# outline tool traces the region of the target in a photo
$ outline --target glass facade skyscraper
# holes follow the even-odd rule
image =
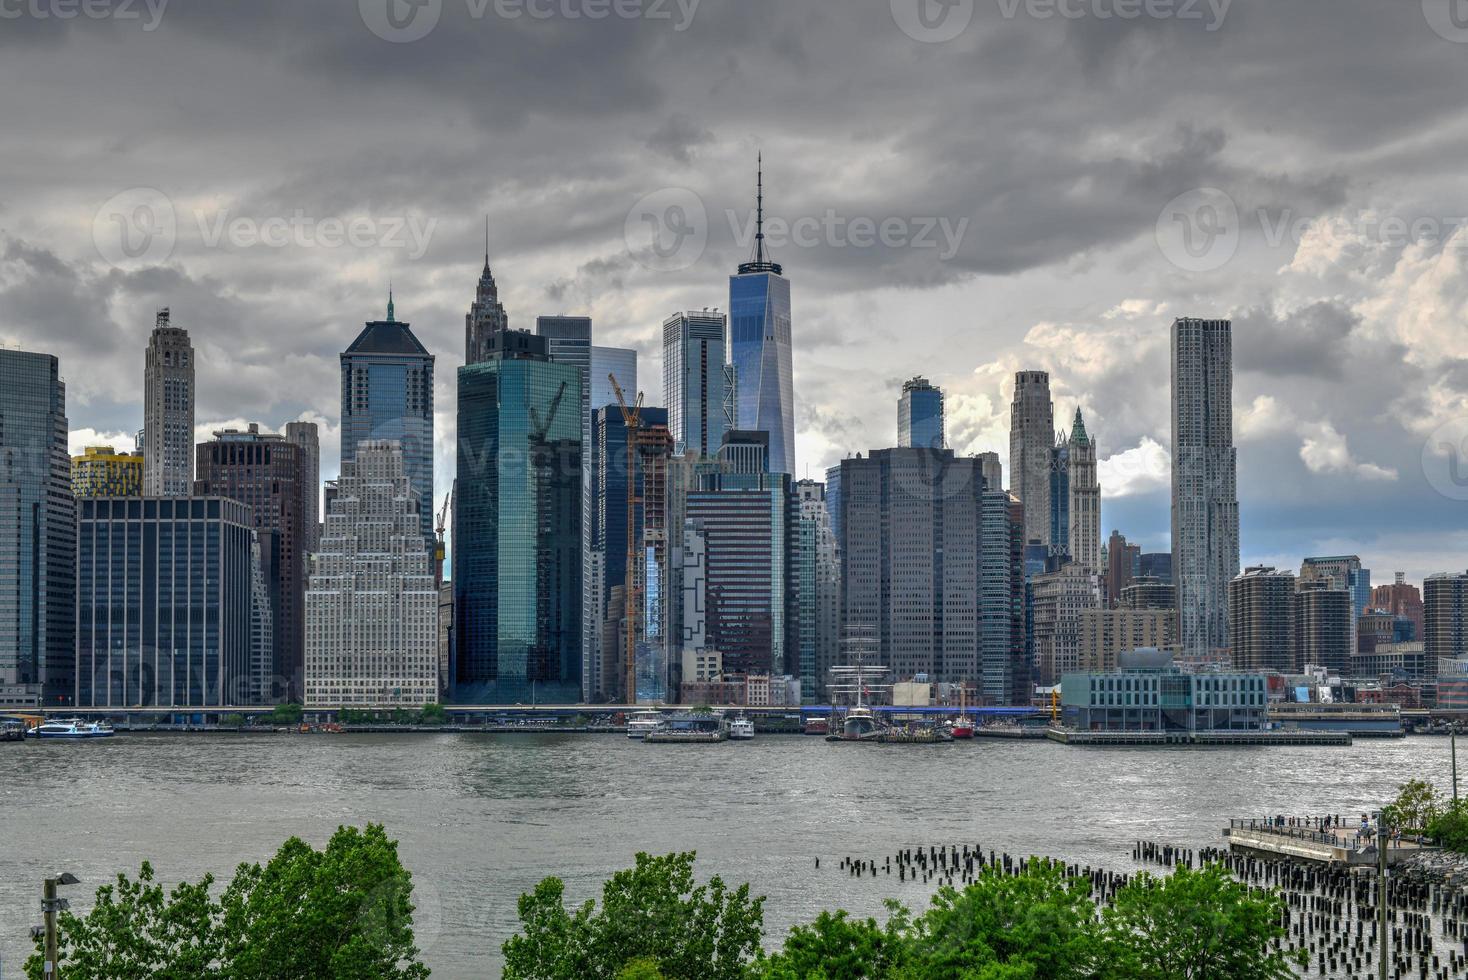
[[[71,491],[65,390],[56,356],[0,348],[0,704],[68,703],[74,695],[75,563],[75,501]]]
[[[755,250],[752,260],[738,266],[738,273],[730,277],[729,330],[728,351],[733,373],[735,411],[732,428],[769,432],[772,471],[795,475],[794,412],[790,284],[780,264],[767,259],[762,229],[762,182],[761,178]]]
[[[76,696],[78,707],[156,706],[186,708],[217,707],[249,703],[255,687],[251,675],[252,610],[261,579],[256,573],[253,522],[248,505],[218,496],[183,498],[90,498],[79,501]]]
[[[169,308],[157,311],[154,329],[145,356],[144,401],[144,428],[139,447],[145,456],[143,493],[152,496],[188,496],[192,488],[194,456],[195,384],[195,366],[194,353],[187,330],[171,325]]]
[[[434,358],[413,334],[408,323],[396,320],[390,298],[386,320],[370,322],[341,356],[341,463],[353,461],[357,444],[368,440],[397,442],[402,450],[406,471],[422,503],[419,518],[425,539],[434,534]]]
[[[727,320],[724,314],[705,310],[677,313],[666,319],[663,325],[663,395],[676,454],[692,451],[702,456],[714,456],[730,424],[724,409],[728,398],[726,343]]]
[[[898,409],[898,447],[940,449],[946,447],[945,436],[944,394],[941,388],[933,386],[926,378],[915,377],[903,383]]]
[[[452,671],[453,698],[461,703],[576,702],[581,698],[581,500],[581,372],[577,367],[550,361],[545,338],[518,331],[502,331],[486,344],[484,360],[460,368],[458,376],[458,439],[453,551],[455,636]]]

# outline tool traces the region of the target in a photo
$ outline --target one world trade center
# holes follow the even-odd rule
[[[795,475],[794,416],[790,287],[780,264],[769,260],[764,243],[762,201],[762,162],[757,184],[757,215],[754,251],[751,261],[739,265],[737,274],[730,276],[729,355],[734,372],[734,397],[733,428],[768,432],[770,470]]]

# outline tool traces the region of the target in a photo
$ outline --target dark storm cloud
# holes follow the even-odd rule
[[[422,40],[395,44],[372,33],[357,2],[174,3],[151,32],[125,20],[0,19],[0,173],[0,336],[61,354],[73,383],[73,424],[116,432],[115,407],[138,395],[142,347],[157,307],[169,304],[201,350],[201,418],[255,418],[273,426],[304,411],[335,419],[337,353],[381,307],[391,278],[399,312],[438,356],[440,436],[451,437],[453,379],[489,216],[491,261],[515,326],[552,311],[593,314],[600,342],[639,347],[643,389],[658,393],[659,323],[673,309],[727,306],[726,274],[749,254],[755,154],[764,151],[767,216],[787,232],[775,252],[793,280],[800,437],[829,458],[872,447],[894,424],[892,377],[922,373],[953,387],[965,438],[1002,449],[1003,377],[1019,365],[1051,368],[1061,417],[1081,403],[1106,453],[1167,440],[1167,323],[1177,312],[1235,316],[1236,400],[1241,412],[1267,397],[1243,458],[1269,462],[1240,472],[1257,527],[1284,528],[1278,509],[1319,501],[1321,521],[1348,524],[1397,495],[1419,493],[1421,436],[1403,426],[1468,396],[1464,367],[1443,350],[1426,363],[1379,310],[1418,303],[1410,283],[1387,285],[1394,256],[1363,272],[1344,254],[1317,253],[1318,282],[1280,275],[1294,254],[1292,241],[1257,255],[1257,211],[1308,217],[1384,205],[1410,215],[1458,213],[1468,49],[1435,34],[1416,3],[1234,0],[1216,30],[1177,19],[1029,16],[1024,1],[977,0],[971,25],[949,42],[928,44],[903,34],[887,1],[701,0],[688,20],[499,16],[494,1],[442,0],[440,21]],[[292,216],[434,222],[420,254],[388,247],[270,247],[201,241],[198,222]],[[1158,252],[1153,229],[1168,201],[1197,187],[1219,187],[1236,202],[1247,227],[1241,256],[1210,274],[1186,274]],[[655,272],[631,254],[623,230],[634,203],[667,187],[691,190],[705,213],[706,248],[683,268]],[[95,214],[115,193],[156,187],[178,212],[178,244],[156,263],[107,265],[93,240]],[[1328,428],[1347,441],[1349,461],[1398,471],[1399,482],[1366,486],[1304,467],[1300,444]],[[1108,319],[1112,307],[1134,299],[1147,311]],[[901,230],[868,243],[860,227]]]

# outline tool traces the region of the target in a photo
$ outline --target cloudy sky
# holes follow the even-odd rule
[[[338,446],[337,354],[395,290],[397,311],[436,355],[440,487],[452,468],[454,378],[488,218],[491,259],[513,326],[530,327],[537,313],[591,314],[599,343],[636,347],[649,403],[661,403],[660,321],[679,308],[727,307],[727,275],[748,253],[755,156],[762,151],[772,248],[793,283],[798,468],[814,477],[845,454],[893,444],[900,381],[919,372],[948,390],[949,443],[961,451],[1007,450],[1008,406],[1016,369],[1049,369],[1060,421],[1081,407],[1102,450],[1103,522],[1155,551],[1168,548],[1168,326],[1175,315],[1232,317],[1244,561],[1296,566],[1304,554],[1359,552],[1380,579],[1468,567],[1468,289],[1463,162],[1468,156],[1468,20],[1453,20],[1450,0],[578,0],[255,0],[251,2],[0,0],[0,341],[61,356],[75,445],[104,439],[128,446],[141,421],[142,354],[156,308],[168,304],[199,350],[201,433],[230,421],[320,421],[327,476]]]

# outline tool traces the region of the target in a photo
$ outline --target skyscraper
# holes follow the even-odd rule
[[[1349,671],[1355,647],[1356,625],[1352,612],[1350,595],[1345,590],[1332,587],[1328,581],[1317,578],[1298,580],[1294,611],[1295,641],[1294,662],[1300,670],[1308,666],[1322,667],[1334,674],[1341,674]]]
[[[343,465],[319,551],[312,556],[310,580],[305,602],[305,706],[378,707],[427,704],[438,701],[439,598],[434,579],[433,560],[419,522],[420,499],[408,476],[400,447],[391,442],[367,440],[358,444],[354,458]]]
[[[1025,507],[1025,540],[1051,545],[1051,495],[1052,456],[1055,434],[1048,371],[1021,371],[1016,374],[1011,414],[1009,465],[1009,488]]]
[[[199,708],[249,704],[256,689],[251,671],[256,573],[253,522],[248,507],[236,500],[211,496],[184,498],[90,498],[78,501],[77,662],[76,696],[78,706],[124,708],[132,706]]]
[[[75,499],[71,493],[65,389],[56,356],[0,348],[0,705],[68,704],[74,695],[75,565]]]
[[[1034,577],[1032,585],[1033,601],[1033,643],[1039,683],[1047,686],[1059,683],[1065,674],[1079,671],[1082,666],[1083,615],[1100,608],[1102,587],[1100,576],[1092,569],[1077,562],[1072,562]]]
[[[1231,321],[1178,318],[1172,326],[1172,569],[1179,602],[1179,651],[1196,658],[1230,645],[1228,585],[1238,571],[1240,550],[1235,448],[1232,435]],[[1236,667],[1257,666],[1236,661]]]
[[[687,518],[702,537],[706,547],[706,626],[708,647],[722,653],[724,672],[742,674],[779,674],[787,672],[787,641],[789,537],[789,477],[785,474],[731,474],[730,486],[721,485],[723,474],[705,478],[705,488],[687,493]]]
[[[483,269],[477,285],[475,297],[465,319],[465,364],[474,364],[489,359],[494,336],[508,329],[508,316],[499,299],[497,286],[490,268],[488,245],[488,223],[486,219],[486,245]]]
[[[252,422],[246,431],[229,429],[214,432],[214,441],[197,445],[196,495],[222,496],[247,504],[259,537],[262,565],[270,594],[273,635],[271,679],[255,678],[264,698],[299,699],[302,695],[304,600],[306,572],[305,549],[305,454],[301,447],[278,434],[264,433]]]
[[[1128,543],[1127,539],[1115,528],[1108,539],[1105,579],[1107,601],[1110,606],[1119,605],[1123,589],[1139,574],[1140,545]]]
[[[762,214],[762,167],[758,183],[756,234],[752,260],[739,265],[737,274],[730,277],[729,356],[734,376],[735,410],[732,428],[769,432],[772,471],[795,475],[794,412],[790,282],[784,277],[781,265],[770,260],[765,249]]]
[[[1424,611],[1422,595],[1417,587],[1406,582],[1404,572],[1395,572],[1393,583],[1373,587],[1370,605],[1374,607],[1384,609],[1396,615],[1407,617],[1414,625],[1416,639],[1421,640],[1424,636]]]
[[[526,332],[505,330],[485,339],[484,359],[459,368],[457,484],[453,527],[454,639],[453,691],[455,699],[472,703],[575,702],[581,697],[581,531],[582,503],[580,402],[581,372],[574,366],[551,361],[546,340]]]
[[[589,695],[611,701],[625,696],[625,631],[621,621],[625,613],[625,594],[621,606],[610,603],[611,590],[625,583],[628,566],[627,497],[629,476],[627,446],[629,432],[618,404],[602,406],[593,417],[593,473],[590,481],[594,495],[592,510],[595,532],[589,543],[595,554],[593,563],[598,579],[587,588],[589,604],[599,611],[604,625],[609,620],[617,621],[617,645],[601,651],[600,635],[594,638],[595,649],[582,658],[598,678],[597,690]],[[656,430],[666,433],[667,410],[644,407],[640,412],[630,477],[640,500],[634,510],[633,547],[646,540],[646,518],[648,511],[648,473],[644,464],[660,454],[652,451],[662,441],[644,437]],[[634,554],[634,573],[646,570],[637,564],[641,556]],[[648,624],[643,617],[638,628],[645,633]],[[601,661],[594,666],[589,662],[599,655]],[[661,499],[652,503],[661,511]],[[640,573],[635,585],[642,585]]]
[[[1065,562],[1071,560],[1072,554],[1070,538],[1071,527],[1070,510],[1070,445],[1065,432],[1057,432],[1050,454],[1049,493],[1050,518],[1048,524],[1048,544],[1050,553]]]
[[[1427,577],[1423,584],[1423,593],[1425,670],[1429,676],[1438,676],[1439,660],[1468,658],[1468,573],[1439,573]]]
[[[676,455],[692,450],[702,456],[714,456],[729,425],[724,406],[728,398],[725,336],[727,325],[725,314],[705,310],[675,313],[663,322],[663,395]]]
[[[144,455],[144,494],[148,496],[188,496],[192,489],[194,457],[195,377],[194,353],[186,329],[171,326],[169,308],[157,311],[155,324],[145,356],[143,449]]]
[[[1095,443],[1086,430],[1080,407],[1076,411],[1068,445],[1069,481],[1069,542],[1072,559],[1094,572],[1102,571],[1100,539],[1100,489],[1097,476],[1097,451]]]
[[[1311,557],[1303,558],[1300,576],[1301,581],[1321,580],[1329,583],[1329,587],[1347,592],[1350,597],[1353,621],[1363,615],[1370,606],[1372,597],[1371,574],[1370,569],[1363,568],[1359,555]]]
[[[353,460],[357,445],[364,441],[394,441],[400,445],[407,473],[423,503],[419,516],[424,537],[429,538],[434,534],[434,358],[413,334],[408,323],[396,320],[390,292],[385,321],[368,321],[360,334],[340,357],[342,434],[341,463]]]
[[[1009,495],[985,490],[979,460],[943,450],[896,447],[841,461],[843,625],[871,629],[877,640],[879,662],[890,667],[895,678],[905,680],[922,673],[937,682],[965,682],[976,687],[989,703],[1005,703],[1028,689],[1028,678],[1015,678],[1014,564],[1017,556]]]
[[[1227,599],[1233,638],[1232,663],[1235,670],[1291,672],[1297,670],[1295,625],[1296,585],[1293,574],[1265,566],[1252,566],[1231,579],[1227,589]]]
[[[924,377],[915,377],[903,383],[898,405],[898,446],[937,449],[946,448],[945,428],[944,395],[942,389],[934,386]]]
[[[321,532],[320,501],[321,495],[319,435],[317,423],[304,421],[293,421],[286,424],[284,434],[287,440],[302,448],[302,480],[301,487],[303,494],[304,553],[308,554],[315,551],[319,544]]]

